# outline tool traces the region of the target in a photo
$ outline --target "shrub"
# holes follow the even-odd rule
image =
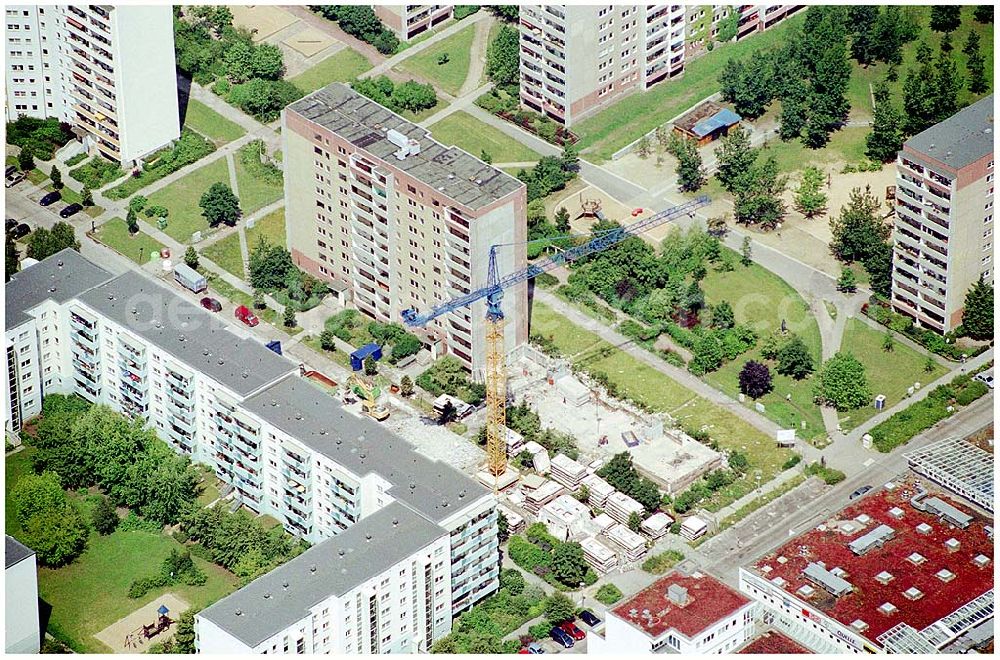
[[[793,468],[801,462],[801,456],[798,454],[793,454],[782,466],[782,470],[787,470]]]
[[[822,465],[818,462],[814,462],[805,467],[805,474],[819,476],[828,485],[834,485],[844,480],[846,476],[842,471]]]
[[[595,595],[596,600],[604,604],[609,606],[619,601],[623,596],[623,594],[614,584],[606,583],[599,588]]]
[[[65,161],[65,165],[68,167],[72,167],[80,163],[86,159],[88,155],[86,152],[82,152],[77,154],[70,158]]]
[[[110,161],[100,156],[95,156],[79,167],[70,171],[69,176],[93,190],[98,189],[122,177],[125,173],[118,164]]]
[[[662,553],[648,557],[642,564],[642,570],[655,575],[664,574],[685,558],[681,552],[674,550],[668,550]]]
[[[173,146],[165,148],[155,153],[147,159],[143,171],[125,182],[109,190],[104,194],[110,199],[125,199],[140,189],[202,158],[215,151],[215,146],[200,135],[188,129],[184,129],[180,137]]]

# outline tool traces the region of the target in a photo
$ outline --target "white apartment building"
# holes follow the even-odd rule
[[[7,116],[12,120],[22,114],[40,117],[55,117],[72,125],[90,153],[98,153],[126,168],[179,137],[180,129],[173,38],[172,8],[168,5],[85,5],[51,6],[17,5],[6,8],[6,50]]]
[[[427,458],[369,418],[346,410],[328,394],[295,375],[296,365],[184,299],[177,292],[134,273],[112,277],[69,249],[23,270],[7,287],[7,318],[29,318],[8,330],[8,344],[35,342],[32,365],[51,366],[51,383],[43,392],[74,393],[127,415],[144,418],[173,449],[209,466],[236,491],[237,500],[255,512],[272,515],[288,530],[330,553],[380,529],[428,541],[418,547],[393,542],[415,554],[443,555],[444,567],[433,567],[433,617],[410,624],[409,633],[384,642],[385,634],[352,648],[369,652],[414,649],[450,630],[452,616],[498,589],[499,562],[495,500],[489,492],[455,469]],[[217,649],[224,639],[235,650],[266,651],[283,628],[249,645],[239,631],[242,620],[219,617],[206,627],[207,642]],[[396,564],[368,573],[363,561],[345,590],[324,594],[322,598],[352,594]],[[347,638],[326,641],[318,634],[305,648],[347,651]],[[62,352],[38,363],[39,344],[51,337]],[[309,560],[305,554],[288,563],[293,571]],[[34,393],[22,387],[16,394],[21,402]],[[29,417],[22,404],[17,420]],[[22,340],[19,333],[30,326],[31,330]]]
[[[321,279],[350,288],[356,308],[378,321],[399,323],[404,309],[423,311],[486,286],[491,245],[500,245],[496,255],[501,275],[526,268],[525,251],[512,245],[527,241],[525,184],[461,150],[438,143],[423,129],[337,82],[286,107],[282,119],[288,247],[297,266]],[[485,371],[486,340],[485,301],[481,301],[439,317],[417,332],[434,351],[451,353],[479,378]],[[527,342],[527,286],[523,284],[506,290],[503,303],[506,352],[513,353]]]
[[[5,653],[10,654],[39,654],[41,638],[38,598],[36,557],[35,552],[8,535],[5,542]]]
[[[401,40],[407,41],[453,17],[454,5],[383,5],[379,4],[372,6],[376,14],[389,29]]]
[[[897,158],[892,289],[892,306],[898,312],[912,318],[918,325],[946,333],[961,324],[966,292],[981,276],[990,282],[993,273],[994,237],[994,202],[993,99],[992,94],[965,108],[948,119],[907,140]]]

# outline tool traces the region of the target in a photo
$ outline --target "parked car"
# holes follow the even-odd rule
[[[83,209],[82,205],[78,203],[75,203],[68,205],[61,210],[59,214],[61,218],[68,218],[77,213]]]
[[[200,302],[201,306],[207,310],[217,313],[217,312],[221,311],[222,307],[221,303],[216,299],[209,297],[203,297]]]
[[[39,204],[44,207],[49,206],[53,204],[61,199],[61,193],[58,191],[54,191],[47,194],[40,199]]]
[[[582,610],[579,615],[581,620],[583,620],[588,626],[593,627],[601,623],[602,620],[595,615],[589,610]]]
[[[583,631],[571,621],[566,621],[559,625],[563,631],[577,641],[585,639],[586,633]]]
[[[565,648],[572,648],[575,643],[572,637],[571,637],[559,627],[553,627],[550,631],[550,637]]]
[[[31,233],[31,227],[26,223],[20,223],[10,232],[15,240],[21,239]]]
[[[27,178],[27,174],[23,172],[16,172],[9,176],[5,178],[5,187],[12,187],[19,183]]]
[[[994,389],[993,376],[993,370],[982,372],[976,375],[974,379],[979,381],[987,385],[990,389]]]
[[[9,232],[13,229],[18,225],[18,220],[11,218],[7,218],[6,221],[5,232]]]
[[[526,647],[529,654],[543,654],[546,652],[538,641],[529,643],[527,647]]]
[[[240,306],[235,309],[235,317],[245,324],[251,327],[257,326],[259,324],[259,320],[250,309],[243,305]]]
[[[8,166],[5,171],[5,177],[9,179],[12,175],[18,171],[16,166]]]
[[[865,485],[855,490],[848,498],[852,500],[862,496],[872,490],[873,487],[870,485]]]

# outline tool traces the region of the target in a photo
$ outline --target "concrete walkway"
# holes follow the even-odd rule
[[[495,18],[489,13],[485,11],[480,11],[476,15],[474,39],[470,51],[470,65],[466,79],[459,91],[458,96],[460,98],[465,95],[469,94],[480,86],[480,82],[484,79],[487,52],[490,31],[495,22]],[[479,19],[478,16],[485,16],[485,19]]]

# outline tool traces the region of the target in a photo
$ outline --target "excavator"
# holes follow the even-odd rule
[[[383,387],[376,377],[369,380],[360,374],[356,373],[349,378],[349,387],[361,400],[365,414],[378,421],[383,421],[389,417],[389,412],[387,408],[378,405],[377,401],[380,395]]]

